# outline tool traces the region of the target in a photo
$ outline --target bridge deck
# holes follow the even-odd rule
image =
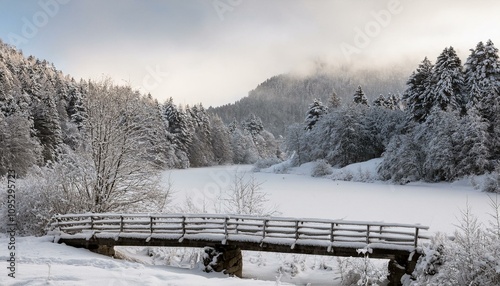
[[[341,220],[304,219],[290,218],[241,216],[237,215],[218,215],[200,214],[196,215],[176,214],[67,214],[69,215],[55,215],[50,225],[50,234],[55,235],[57,242],[74,246],[87,247],[92,245],[123,246],[203,247],[218,244],[238,245],[242,250],[341,256],[358,256],[360,249],[368,250],[372,258],[391,258],[407,255],[415,250],[419,239],[429,238],[421,231],[429,228],[420,225],[349,221]]]

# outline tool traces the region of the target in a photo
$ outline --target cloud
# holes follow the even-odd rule
[[[500,7],[500,3],[494,0],[472,1],[435,1],[379,0],[375,1],[355,0],[274,0],[231,0],[111,1],[88,0],[84,1],[71,1],[28,43],[21,48],[29,53],[54,62],[58,68],[76,77],[99,78],[102,74],[111,76],[117,82],[129,82],[134,86],[141,86],[153,68],[169,74],[148,91],[161,100],[172,96],[176,102],[187,104],[202,102],[206,105],[218,105],[234,101],[244,96],[259,83],[274,75],[300,69],[319,59],[327,60],[333,65],[347,65],[377,68],[405,62],[415,66],[426,56],[434,60],[445,46],[453,45],[464,59],[478,41],[491,39],[500,46],[500,19],[496,14]],[[31,2],[6,0],[0,3],[0,35],[4,39],[9,32],[22,30],[22,17],[30,18],[40,8],[36,1]],[[401,12],[390,15],[389,23],[382,23],[376,17],[397,3],[401,6]],[[367,34],[368,42],[361,47],[355,44],[360,32]],[[222,11],[217,10],[216,3],[225,3],[231,9]],[[348,45],[357,49],[348,56],[342,48]]]

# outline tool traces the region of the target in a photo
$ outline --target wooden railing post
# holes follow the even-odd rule
[[[330,226],[330,242],[333,243],[334,241],[334,232],[333,234],[334,230],[334,223],[331,223]]]
[[[124,220],[124,218],[121,214],[120,219],[120,232],[123,232],[123,228],[124,228],[123,224]]]
[[[186,233],[186,218],[184,215],[182,218],[182,236],[184,237]]]
[[[268,220],[266,219],[264,219],[263,222],[263,235],[262,239],[265,239],[266,233],[267,224]]]
[[[152,235],[153,231],[153,217],[154,216],[150,215],[150,232]]]
[[[415,234],[414,243],[414,247],[416,248],[418,244],[418,237],[419,229],[420,228],[416,227]]]
[[[367,225],[366,241],[366,244],[369,244],[370,242],[370,238],[369,240],[370,234],[370,225]]]
[[[93,216],[94,215],[90,215],[90,228],[92,231],[94,227]]]
[[[297,241],[299,238],[299,221],[296,221],[295,224],[295,240]]]
[[[228,232],[227,221],[228,223],[228,218],[227,215],[224,219],[224,226],[223,224],[224,230],[224,234],[225,238],[224,239],[224,243],[222,244],[227,244]]]

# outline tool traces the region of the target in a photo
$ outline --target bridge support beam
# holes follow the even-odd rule
[[[420,254],[414,252],[407,257],[403,256],[399,256],[390,260],[388,264],[388,271],[389,273],[388,278],[389,282],[388,286],[398,286],[402,285],[401,278],[406,274],[411,275],[415,269],[417,261],[420,255]]]
[[[241,249],[237,246],[233,245],[221,245],[219,244],[214,247],[205,247],[205,252],[203,260],[205,267],[205,271],[208,272],[214,271],[217,272],[222,272],[231,276],[236,276],[241,278],[242,276],[243,265]]]

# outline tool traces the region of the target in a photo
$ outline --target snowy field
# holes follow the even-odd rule
[[[275,174],[272,167],[253,174],[251,166],[233,166],[164,171],[165,186],[169,180],[176,192],[171,206],[173,211],[184,207],[186,197],[190,198],[195,207],[211,212],[216,208],[216,200],[220,191],[228,189],[235,171],[252,173],[264,192],[268,195],[270,205],[275,205],[281,216],[407,223],[418,223],[429,226],[431,232],[445,232],[452,234],[460,216],[460,211],[465,208],[467,201],[475,215],[483,222],[488,221],[489,202],[488,195],[475,190],[469,181],[465,180],[450,184],[444,183],[435,184],[415,183],[401,186],[375,181],[368,183],[331,180],[344,176],[372,180],[373,171],[379,161],[375,160],[334,171],[330,178],[314,178],[310,176],[311,164],[288,170],[288,174]],[[247,279],[229,278],[217,273],[204,273],[192,261],[199,251],[190,249],[156,249],[151,256],[144,248],[119,248],[118,252],[128,261],[109,258],[88,251],[51,243],[47,238],[17,237],[17,267],[15,279],[9,278],[6,271],[7,249],[0,252],[1,268],[0,285],[234,285],[285,285],[289,283],[295,285],[336,285],[340,283],[336,258],[329,257],[250,252],[244,252],[244,275]],[[7,239],[4,235],[0,240],[0,245],[7,245]],[[253,280],[263,279],[268,281]]]

